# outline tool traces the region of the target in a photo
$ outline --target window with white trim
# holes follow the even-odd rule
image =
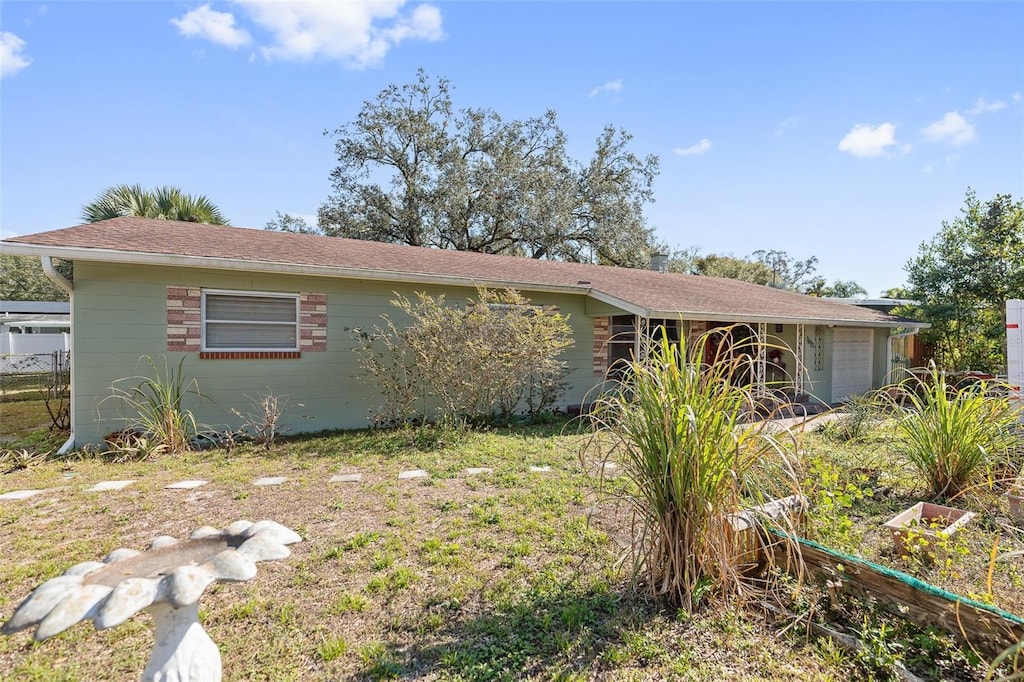
[[[201,308],[202,330],[202,350],[207,351],[299,351],[300,325],[300,296],[296,294],[203,290]]]

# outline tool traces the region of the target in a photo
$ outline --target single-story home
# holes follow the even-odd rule
[[[376,388],[361,379],[353,330],[381,323],[381,314],[398,312],[390,303],[396,293],[409,296],[419,291],[457,301],[475,296],[477,287],[516,288],[536,304],[553,305],[569,316],[575,344],[564,356],[570,366],[564,405],[581,404],[595,386],[605,381],[610,365],[634,350],[640,337],[632,331],[662,325],[684,339],[707,330],[738,323],[791,349],[775,360],[788,371],[794,393],[830,403],[884,384],[890,328],[921,326],[885,313],[729,279],[433,249],[328,237],[128,217],[2,240],[0,252],[42,257],[44,270],[71,293],[72,339],[72,438],[75,445],[101,442],[104,435],[119,428],[114,404],[104,400],[114,380],[150,371],[140,357],[166,358],[173,367],[184,357],[184,369],[197,383],[206,400],[190,405],[202,422],[238,426],[231,409],[249,410],[248,397],[269,390],[301,406],[285,415],[286,426],[295,431],[366,427]],[[51,257],[74,261],[73,282],[64,281],[52,268]]]

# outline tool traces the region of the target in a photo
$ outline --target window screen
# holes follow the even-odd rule
[[[203,330],[204,348],[212,350],[298,350],[298,295],[263,295],[203,292]]]

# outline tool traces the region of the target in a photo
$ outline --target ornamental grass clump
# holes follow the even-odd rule
[[[1020,408],[1012,402],[1008,385],[997,381],[983,381],[958,388],[948,384],[944,373],[931,362],[925,377],[915,376],[879,391],[878,400],[895,415],[895,428],[901,453],[920,476],[934,499],[953,499],[971,487],[983,483],[994,472],[1014,463],[1008,460],[1021,442],[1020,425]]]
[[[187,379],[183,369],[184,357],[178,364],[177,368],[171,367],[164,356],[162,368],[149,356],[143,356],[152,369],[152,376],[134,376],[116,380],[111,387],[111,393],[104,401],[114,399],[123,413],[122,419],[126,426],[124,433],[133,435],[130,441],[136,444],[140,441],[145,445],[141,459],[159,453],[176,454],[190,450],[197,438],[204,434],[204,428],[199,424],[191,411],[183,407],[183,400],[188,393],[200,397],[196,379]],[[111,441],[112,447],[117,448],[120,440],[116,438]]]
[[[758,350],[757,338],[718,351],[712,364],[684,363],[684,357],[704,358],[711,338],[707,333],[693,343],[688,357],[685,345],[676,346],[664,338],[643,350],[640,360],[629,361],[620,390],[598,398],[594,412],[602,443],[612,442],[609,456],[620,460],[633,486],[629,494],[636,516],[632,555],[634,575],[651,595],[691,611],[708,597],[726,599],[766,587],[763,578],[769,571],[752,571],[752,561],[770,561],[771,551],[759,557],[751,551],[751,531],[737,530],[736,514],[769,500],[798,492],[794,453],[779,441],[790,433],[780,429],[769,434],[768,421],[752,419],[760,406],[753,381]]]

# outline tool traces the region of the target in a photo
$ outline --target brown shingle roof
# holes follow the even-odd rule
[[[515,286],[524,290],[554,288],[588,294],[605,301],[622,302],[627,310],[655,316],[682,315],[689,318],[728,321],[801,321],[816,323],[898,326],[900,319],[858,307],[735,280],[465,252],[448,251],[375,242],[141,218],[126,217],[8,239],[2,243],[34,246],[16,251],[82,259],[151,262],[155,257],[173,257],[204,260],[190,264],[218,267],[217,261],[245,261],[253,270],[316,270],[317,274],[353,277],[363,275],[385,280],[428,281],[440,279],[490,286]]]

